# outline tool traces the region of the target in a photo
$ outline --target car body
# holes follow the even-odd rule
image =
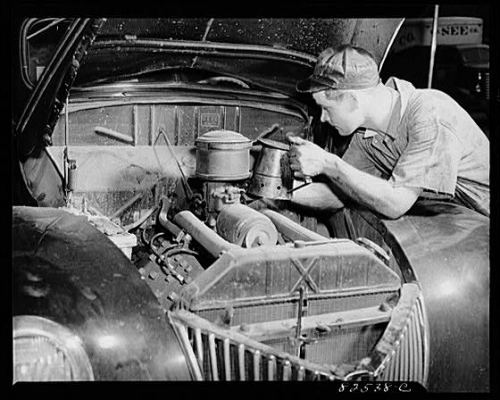
[[[219,131],[219,138],[238,138],[221,158],[225,170],[237,167],[227,162],[235,143],[255,142],[264,136],[281,143],[289,131],[320,142],[336,134],[320,124],[311,99],[295,92],[295,82],[311,74],[317,53],[328,45],[350,42],[370,49],[381,66],[400,19],[81,19],[24,20],[19,26],[20,55],[15,68],[14,146],[13,271],[14,364],[16,380],[62,379],[59,370],[72,380],[243,380],[247,379],[414,380],[433,391],[488,391],[489,315],[489,219],[463,207],[438,201],[419,201],[408,214],[392,222],[356,206],[331,215],[315,216],[286,205],[277,215],[243,208],[252,222],[264,215],[280,227],[278,244],[253,248],[236,247],[210,230],[223,212],[233,219],[232,229],[243,224],[242,216],[227,211],[237,203],[249,203],[247,179],[198,179],[197,170],[199,138]],[[48,376],[42,376],[37,363],[49,354],[59,361]],[[53,29],[58,45],[52,47],[28,42]],[[343,142],[333,142],[329,149],[340,153]],[[254,146],[251,151],[254,156],[263,146]]]

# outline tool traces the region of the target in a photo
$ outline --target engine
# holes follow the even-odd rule
[[[213,131],[199,137],[196,142],[196,175],[188,180],[182,177],[186,197],[184,207],[172,196],[162,197],[156,221],[139,227],[139,244],[134,248],[133,261],[165,310],[185,309],[217,326],[221,326],[278,350],[321,364],[350,365],[345,371],[353,370],[382,337],[388,321],[389,311],[399,296],[401,285],[400,277],[387,266],[375,245],[366,239],[358,242],[328,237],[306,228],[283,213],[267,209],[258,210],[251,207],[253,201],[264,196],[286,200],[294,184],[288,164],[286,143],[263,140],[253,144],[257,155],[254,163],[250,154],[252,142],[234,131]],[[381,304],[392,305],[380,310]],[[360,313],[365,319],[359,322]]]
[[[180,196],[172,192],[159,196],[157,208],[138,217],[136,222],[124,228],[115,220],[101,216],[88,217],[92,222],[122,249],[131,260],[166,312],[174,316],[172,321],[180,336],[186,335],[185,344],[197,356],[201,376],[214,379],[217,368],[226,370],[226,378],[230,379],[231,340],[248,345],[281,355],[286,366],[286,354],[311,363],[311,374],[321,365],[331,365],[335,376],[344,377],[366,367],[371,361],[373,370],[380,367],[388,356],[383,352],[395,346],[386,344],[395,340],[394,329],[399,332],[403,326],[391,327],[391,313],[399,303],[406,310],[408,301],[415,311],[408,321],[417,320],[418,292],[402,284],[400,277],[389,265],[389,256],[373,242],[364,237],[354,241],[318,233],[319,224],[286,210],[259,209],[252,206],[259,198],[289,199],[291,190],[296,186],[289,168],[287,144],[266,139],[252,142],[243,135],[228,130],[210,131],[196,139],[195,174],[188,179],[183,173],[177,155],[171,153],[179,169],[182,192]],[[240,373],[246,368],[257,368],[246,364],[246,358],[240,355]],[[402,378],[410,376],[398,372],[390,378]],[[217,334],[222,335],[218,345],[213,341]],[[410,343],[418,352],[422,347],[417,343]],[[297,373],[306,365],[299,361]],[[224,358],[225,367],[215,365]],[[422,374],[411,376],[420,381]],[[202,333],[202,326],[206,326],[206,337]],[[331,378],[332,370],[323,372]],[[367,359],[368,354],[378,355]],[[124,208],[133,202],[133,197]]]
[[[136,264],[166,309],[170,308],[178,298],[182,288],[211,266],[222,253],[239,248],[250,248],[264,246],[275,246],[279,240],[281,244],[286,243],[270,217],[246,205],[259,197],[259,193],[249,195],[248,188],[253,184],[251,167],[255,164],[250,154],[252,142],[243,135],[227,130],[207,132],[196,140],[196,160],[195,177],[189,180],[182,176],[186,197],[185,210],[172,198],[164,197],[161,201],[160,211],[158,215],[158,226],[150,228],[155,232],[149,236],[144,233],[143,244],[147,244],[146,255]],[[278,167],[277,176],[271,179],[280,179],[281,174]],[[256,150],[262,152],[262,143]]]

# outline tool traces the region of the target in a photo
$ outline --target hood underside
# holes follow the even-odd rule
[[[266,46],[274,48],[286,49],[316,56],[326,47],[338,45],[344,43],[354,43],[363,45],[376,56],[380,57],[384,51],[393,32],[400,18],[393,19],[327,18],[323,19],[315,18],[264,18],[260,19],[250,18],[246,19],[218,18],[194,18],[168,19],[164,18],[150,19],[119,19],[111,18],[105,22],[99,32],[97,40],[116,38],[133,37],[148,39],[178,40]]]
[[[179,68],[194,68],[237,77],[268,88],[294,95],[296,82],[310,74],[318,54],[327,47],[348,43],[363,47],[373,54],[378,64],[380,64],[401,19],[359,19],[337,18],[323,19],[313,18],[219,19],[215,18],[149,19],[118,19],[112,18],[104,23],[79,72],[76,84],[81,85],[110,79],[123,78],[160,70]]]

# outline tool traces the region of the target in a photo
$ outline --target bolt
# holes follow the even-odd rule
[[[176,301],[179,297],[175,292],[173,292],[169,294],[167,298],[172,301]]]
[[[331,331],[330,327],[329,327],[326,325],[325,325],[318,323],[316,327],[316,330],[320,333],[327,333]]]
[[[187,244],[191,243],[192,239],[192,237],[188,234],[187,233],[184,237],[184,241],[185,245],[189,245]]]
[[[360,366],[365,368],[369,366],[371,362],[371,358],[370,357],[366,357],[362,359],[361,360],[359,363]]]
[[[45,145],[50,146],[52,145],[52,139],[50,135],[46,133],[45,133],[42,138],[43,141]]]
[[[216,221],[214,217],[212,216],[211,216],[208,221],[207,224],[209,227],[213,229],[216,225]]]
[[[154,271],[151,271],[149,274],[149,278],[153,280],[155,280],[158,276],[159,275],[158,272]]]

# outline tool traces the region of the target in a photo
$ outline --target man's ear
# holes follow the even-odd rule
[[[345,93],[346,96],[345,101],[349,102],[350,108],[349,106],[350,111],[353,111],[360,107],[361,102],[360,98],[361,94],[356,92],[357,91],[352,91]]]
[[[360,103],[360,99],[359,96],[361,96],[361,93],[357,93],[356,91],[349,91],[348,94],[352,102],[355,107],[358,107]]]

